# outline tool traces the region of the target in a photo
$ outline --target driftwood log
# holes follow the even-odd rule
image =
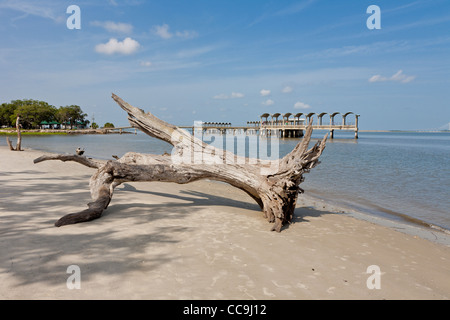
[[[6,138],[7,143],[11,151],[23,151],[21,148],[21,131],[20,126],[21,128],[20,121],[20,116],[17,116],[16,121],[17,140],[17,142],[16,147],[13,146],[11,140],[10,142],[8,135]]]
[[[272,230],[280,232],[283,225],[290,223],[293,217],[298,194],[304,191],[298,186],[304,179],[303,175],[319,163],[319,158],[325,147],[327,136],[308,149],[313,126],[308,126],[303,138],[289,154],[278,160],[264,160],[242,157],[207,144],[186,131],[164,121],[129,104],[113,93],[112,97],[122,109],[128,113],[128,119],[131,125],[151,136],[166,141],[174,147],[171,155],[154,155],[129,152],[119,159],[101,163],[79,155],[61,155],[43,156],[35,159],[34,163],[49,160],[74,161],[97,170],[90,179],[90,190],[93,202],[88,203],[88,209],[63,216],[54,225],[59,226],[89,221],[100,217],[109,204],[115,187],[125,182],[144,181],[159,181],[183,184],[203,179],[222,181],[244,191],[258,203],[268,221],[273,223]]]

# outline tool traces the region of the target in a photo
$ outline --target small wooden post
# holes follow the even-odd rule
[[[355,139],[358,139],[358,121],[359,115],[355,115]]]

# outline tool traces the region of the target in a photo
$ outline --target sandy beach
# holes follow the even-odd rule
[[[33,160],[45,153],[33,150],[12,152],[0,146],[0,299],[270,299],[448,299],[450,295],[450,236],[442,232],[389,222],[375,217],[364,219],[362,214],[350,212],[307,196],[300,196],[294,222],[280,233],[269,231],[271,226],[264,218],[257,205],[244,193],[225,184],[203,181],[182,185],[167,183],[127,183],[117,188],[110,205],[101,218],[90,222],[57,228],[52,224],[63,215],[82,210],[90,200],[89,177],[96,171],[75,163],[55,161],[33,164]],[[67,267],[77,265],[80,271],[80,289],[69,289]],[[382,274],[370,272],[370,266],[377,266]]]

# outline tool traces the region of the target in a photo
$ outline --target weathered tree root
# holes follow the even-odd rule
[[[165,141],[175,146],[171,156],[162,156],[129,152],[116,161],[109,161],[103,164],[79,155],[61,155],[43,156],[34,160],[35,163],[50,160],[74,161],[97,170],[90,180],[90,190],[93,201],[88,204],[88,209],[75,213],[65,215],[54,224],[58,226],[88,221],[99,218],[110,203],[115,187],[125,182],[140,181],[151,181],[172,182],[183,184],[203,179],[218,180],[229,184],[244,191],[259,204],[267,220],[273,224],[272,230],[280,232],[283,226],[291,222],[293,217],[298,194],[304,191],[298,186],[304,180],[303,175],[319,163],[319,158],[325,148],[327,135],[310,149],[308,147],[312,132],[312,125],[308,126],[301,142],[286,156],[278,160],[266,161],[243,158],[227,151],[212,147],[181,129],[165,122],[152,115],[130,105],[117,96],[113,94],[113,98],[128,114],[128,120],[132,126],[141,130],[151,136]],[[202,161],[190,161],[198,156]]]

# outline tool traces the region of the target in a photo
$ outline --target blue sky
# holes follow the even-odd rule
[[[112,122],[116,125],[127,125],[126,115],[111,99],[112,91],[130,103],[174,124],[192,124],[194,120],[231,122],[239,125],[249,120],[257,120],[262,113],[333,112],[354,112],[360,114],[360,128],[369,130],[382,129],[436,129],[450,123],[450,0],[384,1],[335,1],[315,0],[285,1],[214,1],[210,0],[172,1],[111,0],[95,1],[48,1],[0,0],[0,98],[1,102],[29,98],[43,100],[55,106],[77,104],[98,123]],[[69,5],[77,5],[81,10],[81,29],[68,29],[66,23],[71,14],[65,13]],[[366,22],[371,15],[365,12],[370,5],[378,5],[381,13],[381,29],[368,29]]]

